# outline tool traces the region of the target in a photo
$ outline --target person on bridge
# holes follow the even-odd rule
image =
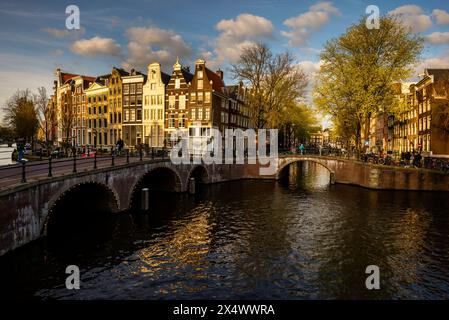
[[[122,139],[120,138],[119,138],[116,144],[117,149],[119,154],[120,154],[124,146],[124,143]]]
[[[305,154],[305,148],[303,144],[301,143],[298,149],[299,149],[301,155]]]

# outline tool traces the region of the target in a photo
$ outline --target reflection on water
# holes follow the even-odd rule
[[[0,259],[2,293],[19,297],[84,299],[95,298],[124,299],[167,299],[262,298],[285,299],[318,298],[328,299],[341,298],[392,299],[407,298],[449,298],[449,204],[445,193],[373,191],[361,188],[341,185],[329,185],[329,173],[318,165],[304,163],[291,170],[297,178],[287,177],[280,182],[266,181],[239,181],[214,185],[204,189],[194,198],[186,195],[165,197],[157,196],[158,206],[148,215],[128,212],[110,217],[107,223],[108,234],[100,239],[91,239],[92,245],[80,252],[68,250],[59,243],[55,245],[45,240],[33,243]],[[69,264],[78,264],[82,274],[81,291],[69,291],[64,288],[65,268]],[[365,287],[365,267],[372,264],[378,265],[381,272],[381,290],[368,291]]]

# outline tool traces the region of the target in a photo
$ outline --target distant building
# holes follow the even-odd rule
[[[143,96],[144,100],[143,105],[143,125],[144,143],[150,147],[164,147],[164,134],[165,112],[165,97],[166,87],[170,80],[170,76],[161,71],[161,65],[158,63],[153,63],[148,65],[148,73],[147,80],[143,87]]]
[[[123,105],[122,103],[123,101],[122,93],[123,89],[122,78],[130,75],[129,73],[123,69],[114,67],[109,75],[105,76],[105,83],[108,87],[109,91],[108,99],[109,111],[109,138],[110,144],[115,145],[119,139],[123,139],[122,133]]]
[[[111,141],[108,138],[108,94],[109,90],[105,82],[104,77],[99,77],[85,90],[87,101],[88,126],[87,139],[87,143],[89,146],[107,148]]]
[[[123,89],[123,122],[122,127],[123,133],[123,139],[126,146],[133,148],[142,144],[143,140],[142,113],[143,85],[146,80],[146,75],[134,70],[131,70],[130,75],[122,77]]]
[[[187,68],[183,68],[177,59],[176,63],[173,66],[173,71],[170,80],[167,84],[165,98],[165,141],[164,146],[171,147],[176,143],[170,139],[173,132],[177,130],[183,131],[186,135],[188,132],[188,123],[189,111],[188,107],[189,99],[189,89],[193,76]]]
[[[449,155],[449,69],[425,69],[424,77],[416,84],[416,93],[418,108],[418,148],[422,151],[434,155]]]

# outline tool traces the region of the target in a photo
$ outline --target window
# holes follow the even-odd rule
[[[136,114],[135,109],[131,109],[130,112],[130,121],[133,122],[134,122],[136,118],[135,119]]]
[[[137,93],[142,93],[142,83],[138,83],[137,85],[136,92]]]
[[[142,119],[142,113],[141,109],[138,109],[137,112],[137,118],[136,119],[137,121],[141,121]]]
[[[124,99],[124,106],[127,107],[129,106],[129,96],[125,96]]]
[[[169,108],[175,108],[175,96],[171,95],[170,97],[169,95]]]
[[[169,122],[168,124],[169,128],[174,128],[175,124],[175,119],[173,114],[172,113],[169,117]]]
[[[184,95],[180,95],[179,98],[179,109],[185,109],[186,105],[186,96]]]
[[[124,122],[128,122],[129,120],[129,110],[125,110],[124,115]]]
[[[198,79],[203,79],[203,71],[201,70],[199,70],[197,74],[198,74]]]
[[[163,118],[163,111],[164,110],[160,109],[158,111],[158,120],[162,120]]]
[[[175,89],[179,89],[180,87],[180,79],[178,78],[176,79],[175,80]]]
[[[140,95],[138,96],[137,97],[137,105],[140,105],[141,107],[142,103],[142,96]]]
[[[149,105],[149,97],[147,94],[144,99],[144,102],[146,106]]]
[[[157,96],[153,95],[151,97],[151,105],[155,105],[156,103],[156,97]]]
[[[131,84],[130,87],[130,93],[133,94],[135,93],[135,87],[136,85],[135,84]]]
[[[196,109],[192,108],[191,111],[191,119],[194,120],[196,119]]]
[[[158,105],[162,105],[163,103],[163,95],[158,95],[157,98],[157,103]]]
[[[198,120],[203,120],[203,110],[204,109],[200,108],[198,110],[198,117],[197,115]]]
[[[150,86],[150,90],[154,91],[155,89],[156,91],[156,83],[151,83]]]
[[[198,80],[197,83],[197,89],[201,90],[202,88],[203,90],[203,80]]]
[[[210,110],[208,107],[205,111],[205,120],[209,120],[210,118]]]
[[[190,100],[192,104],[196,102],[196,93],[194,92],[192,92],[190,96]]]
[[[179,121],[179,127],[184,128],[185,128],[185,123],[186,123],[185,119],[185,115],[184,114],[180,116]]]
[[[205,92],[205,101],[203,102],[207,103],[210,103],[210,96],[211,98],[210,92]]]
[[[107,119],[104,119],[104,127],[107,127]]]
[[[133,106],[136,104],[136,97],[134,96],[130,96],[130,105]]]
[[[202,105],[203,103],[203,94],[202,92],[198,92],[198,96],[197,99],[198,97],[197,103],[198,105]]]
[[[123,87],[123,93],[125,94],[129,94],[129,84],[124,84]]]

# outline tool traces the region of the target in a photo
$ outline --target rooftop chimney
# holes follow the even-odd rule
[[[219,79],[223,80],[224,73],[223,72],[221,69],[218,69],[216,72],[216,74],[221,78]]]

